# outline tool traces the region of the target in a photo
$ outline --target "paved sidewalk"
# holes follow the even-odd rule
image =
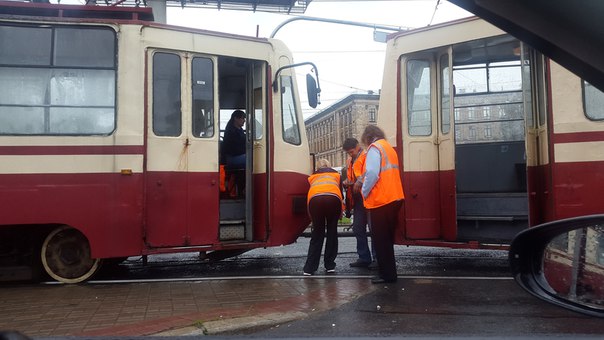
[[[190,282],[173,282],[65,285],[16,285],[0,287],[0,330],[17,330],[31,337],[58,336],[132,336],[155,335],[189,335],[212,334],[263,325],[269,325],[304,318],[315,313],[335,308],[370,292],[375,289],[367,279],[342,278],[335,276],[324,277],[272,279],[209,280]]]

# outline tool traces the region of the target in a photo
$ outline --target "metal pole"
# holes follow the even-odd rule
[[[347,25],[363,27],[378,29],[389,30],[395,32],[405,30],[409,30],[409,27],[380,25],[358,22],[342,20],[324,18],[310,17],[300,16],[298,17],[294,17],[287,20],[278,25],[273,31],[270,36],[270,38],[274,38],[277,33],[282,27],[291,22],[300,20],[311,21],[315,21],[331,23]]]

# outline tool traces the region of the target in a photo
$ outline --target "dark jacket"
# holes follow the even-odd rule
[[[225,130],[222,148],[225,155],[233,156],[237,156],[246,153],[246,141],[245,132],[242,128],[238,128],[231,124],[225,128]]]

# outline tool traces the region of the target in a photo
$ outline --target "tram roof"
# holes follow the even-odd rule
[[[64,18],[84,18],[132,20],[153,21],[154,19],[151,7],[100,6],[88,5],[68,5],[14,1],[0,1],[0,15],[19,16],[55,17]]]

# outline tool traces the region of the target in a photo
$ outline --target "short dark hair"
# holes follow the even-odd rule
[[[355,148],[359,143],[357,139],[353,138],[346,138],[343,144],[343,150],[347,151]]]

